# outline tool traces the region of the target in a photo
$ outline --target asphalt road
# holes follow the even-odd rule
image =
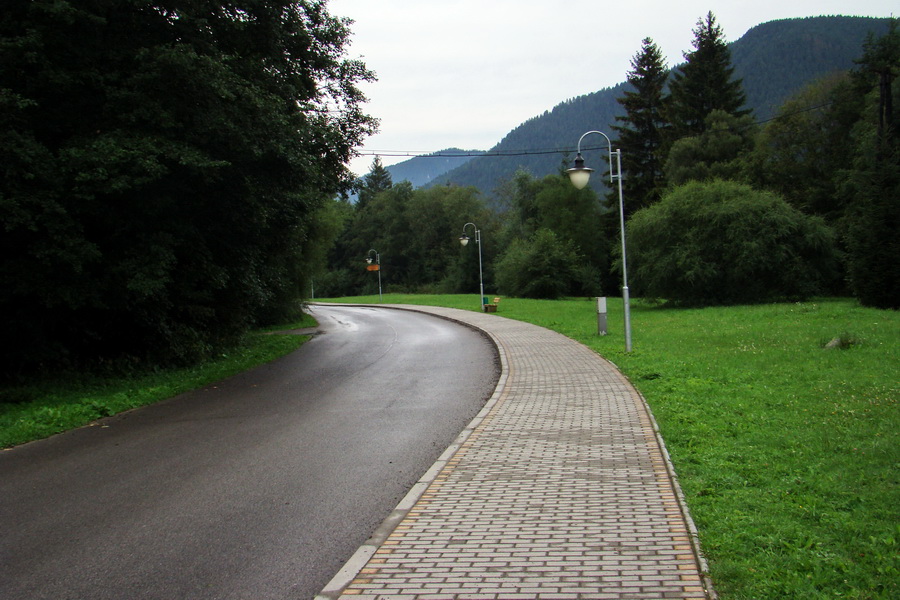
[[[498,376],[495,349],[480,333],[433,317],[406,311],[358,307],[315,307],[321,333],[295,353],[257,369],[163,403],[107,419],[100,424],[0,452],[0,596],[3,600],[284,599],[312,598],[324,586],[473,417],[493,391]]]

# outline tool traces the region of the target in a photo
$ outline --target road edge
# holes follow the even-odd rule
[[[310,302],[311,305],[333,306],[372,307],[386,308],[427,314],[477,330],[487,337],[496,348],[500,367],[500,374],[494,391],[480,411],[466,426],[435,462],[415,484],[389,515],[347,561],[323,589],[313,600],[336,600],[358,575],[382,544],[405,518],[418,501],[476,429],[487,417],[505,395],[507,381],[509,377],[509,365],[506,351],[502,343],[494,334],[475,325],[445,316],[418,309],[412,306],[318,303]]]

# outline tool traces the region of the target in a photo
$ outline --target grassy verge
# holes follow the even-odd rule
[[[228,377],[296,350],[309,336],[265,334],[280,329],[300,328],[315,325],[313,318],[305,317],[303,321],[251,335],[244,346],[216,359],[194,367],[113,378],[72,373],[59,374],[19,385],[0,387],[0,448],[5,448],[85,425],[100,418],[156,402]]]
[[[584,343],[614,362],[646,397],[659,424],[701,538],[717,590],[723,599],[814,598],[900,598],[900,494],[897,489],[900,459],[900,419],[897,405],[900,393],[900,313],[861,308],[854,301],[830,299],[804,303],[697,309],[665,309],[636,301],[632,302],[633,353],[624,354],[620,300],[609,299],[610,336],[596,336],[595,303],[584,299],[558,302],[502,299],[499,315],[548,327]],[[432,304],[478,310],[477,296],[388,296],[385,303]],[[343,300],[378,302],[378,296]],[[833,339],[839,340],[836,348],[824,348]]]

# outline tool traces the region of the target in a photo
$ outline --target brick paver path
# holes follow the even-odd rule
[[[673,477],[668,458],[644,401],[617,369],[585,346],[549,330],[493,315],[447,309],[415,308],[471,324],[487,332],[499,347],[504,368],[497,391],[477,418],[412,491],[383,526],[320,594],[319,599],[539,599],[714,598],[703,572],[705,563],[696,550],[696,536]]]

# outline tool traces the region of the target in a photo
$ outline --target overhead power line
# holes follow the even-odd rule
[[[564,154],[574,154],[577,149],[570,147],[549,149],[527,149],[479,151],[475,150],[454,152],[436,151],[390,150],[362,150],[358,152],[359,156],[409,157],[430,158],[484,157],[495,157]],[[756,120],[755,125],[761,125],[799,114],[816,110],[829,106],[833,102],[826,102],[762,120]],[[603,150],[608,146],[586,146],[581,151]]]
[[[357,153],[362,156],[403,157],[437,158],[505,156],[545,155],[552,154],[574,154],[577,150],[573,147],[571,148],[541,149],[507,150],[478,151],[476,150],[455,152],[433,151],[429,152],[406,150],[362,150]],[[606,149],[606,146],[597,146],[595,147],[583,147],[581,151]]]

